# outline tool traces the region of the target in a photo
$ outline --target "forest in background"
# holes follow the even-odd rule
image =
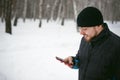
[[[50,19],[55,21],[57,20],[61,20],[61,25],[64,25],[64,21],[67,19],[76,20],[78,13],[84,8],[88,6],[94,6],[100,9],[104,17],[104,19],[110,21],[115,22],[120,21],[120,0],[0,0],[0,15],[2,23],[4,21],[5,21],[6,27],[6,32],[12,34],[11,27],[11,20],[14,19],[14,26],[16,26],[19,18],[22,18],[25,23],[25,19],[34,19],[34,20],[38,19],[40,20],[39,27],[41,27],[42,23],[42,19],[46,19],[48,23]]]

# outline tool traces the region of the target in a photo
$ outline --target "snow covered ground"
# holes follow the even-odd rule
[[[26,24],[25,22],[24,24],[22,20],[19,20],[18,25],[17,27],[12,27],[13,31],[12,29],[13,34],[11,35],[5,33],[5,24],[0,22],[0,80],[77,80],[78,76],[78,70],[71,69],[66,66],[62,63],[58,62],[55,58],[55,56],[58,56],[64,58],[71,55],[72,56],[74,56],[76,54],[79,47],[80,41],[82,36],[78,33],[76,31],[76,23],[75,25],[74,21],[69,21],[65,22],[65,25],[63,26],[60,25],[60,22],[52,22],[46,23],[46,21],[43,21],[42,29],[38,27],[39,22],[38,20],[34,22],[33,20],[26,20]],[[110,31],[111,30],[120,36],[120,22],[116,24],[112,24],[109,22],[107,22],[110,27]]]

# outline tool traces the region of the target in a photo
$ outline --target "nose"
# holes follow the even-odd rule
[[[79,29],[80,34],[83,35],[85,34],[83,30],[81,29]]]

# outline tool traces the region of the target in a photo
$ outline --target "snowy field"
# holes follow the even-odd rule
[[[77,80],[78,76],[78,70],[71,69],[63,64],[63,63],[58,62],[55,58],[55,56],[58,56],[64,58],[71,55],[72,56],[74,56],[76,54],[79,47],[80,41],[82,36],[78,33],[76,31],[76,25],[74,21],[69,21],[65,22],[65,25],[63,26],[60,25],[60,22],[52,22],[46,23],[46,21],[43,21],[43,24],[41,28],[38,27],[39,21],[27,20],[26,19],[26,23],[22,23],[24,22],[21,20],[18,21],[18,26],[16,27],[13,26],[12,29],[12,35],[6,34],[5,31],[5,24],[0,22],[0,80]],[[107,22],[110,27],[110,30],[114,32],[120,36],[120,22],[116,24],[112,24],[109,22]]]

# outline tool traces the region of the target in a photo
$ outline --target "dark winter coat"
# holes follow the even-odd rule
[[[116,35],[109,30],[106,23],[105,25],[104,23],[105,27],[104,30],[96,37],[90,42],[89,43],[84,40],[84,38],[82,38],[80,47],[78,53],[75,58],[79,59],[80,60],[79,69],[79,80],[120,80],[120,37]]]

